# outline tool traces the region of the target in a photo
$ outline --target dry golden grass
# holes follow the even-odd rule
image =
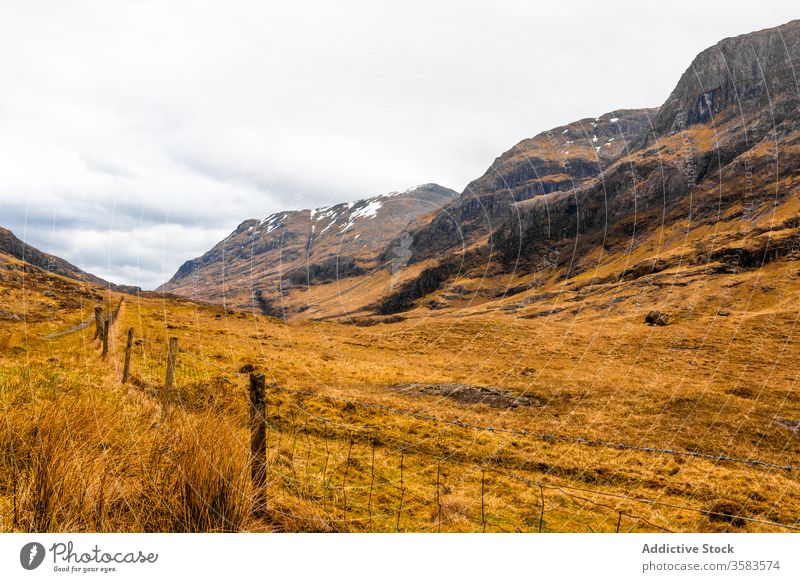
[[[627,284],[601,286],[590,294],[566,293],[509,313],[496,308],[506,301],[477,305],[472,313],[414,311],[406,322],[365,328],[320,322],[281,323],[271,319],[183,301],[128,297],[113,330],[110,359],[102,363],[92,329],[47,341],[40,337],[85,319],[94,304],[59,310],[57,320],[7,324],[0,332],[11,338],[1,352],[0,514],[4,530],[53,531],[542,531],[617,531],[658,531],[775,531],[781,529],[759,521],[795,524],[800,510],[800,485],[795,471],[546,440],[509,433],[475,430],[377,409],[270,388],[268,400],[268,492],[265,512],[254,512],[249,476],[246,394],[247,374],[236,372],[248,363],[264,371],[272,385],[472,424],[746,458],[797,466],[798,437],[775,420],[800,418],[794,366],[798,347],[794,301],[798,288],[791,263],[777,262],[732,277],[697,277],[686,271],[658,275],[685,286],[633,288],[638,295],[619,304],[609,299],[630,293]],[[533,399],[534,405],[507,409],[391,389],[409,383],[496,386]],[[165,346],[170,335],[180,339],[173,410],[167,422],[160,422],[159,391],[163,382]],[[130,325],[141,340],[134,348],[131,384],[119,385],[125,332]],[[653,306],[673,312],[675,325],[655,329],[642,323],[643,314]],[[566,305],[580,312],[530,319],[514,317]],[[36,289],[28,288],[29,305],[40,301]],[[716,314],[722,306],[732,311],[726,318]],[[716,513],[748,517],[757,521],[743,521]]]

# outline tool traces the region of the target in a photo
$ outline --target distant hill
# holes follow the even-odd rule
[[[158,289],[196,299],[213,301],[239,308],[254,308],[269,314],[276,311],[284,295],[294,290],[364,274],[380,267],[380,256],[389,242],[411,224],[437,212],[458,194],[453,191],[435,184],[426,184],[411,189],[321,208],[280,212],[259,220],[246,220],[232,233],[203,256],[184,263],[170,280]]]
[[[40,251],[24,242],[14,235],[11,231],[0,227],[0,253],[7,255],[48,272],[72,279],[103,287],[113,291],[127,293],[134,293],[140,290],[138,287],[119,285],[114,284],[82,270],[63,259]]]

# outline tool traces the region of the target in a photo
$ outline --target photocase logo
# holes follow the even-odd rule
[[[33,570],[41,565],[45,557],[45,549],[43,545],[37,542],[30,542],[23,546],[20,552],[20,562],[23,568],[27,570]]]

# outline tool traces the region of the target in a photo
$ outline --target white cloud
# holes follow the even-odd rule
[[[258,2],[100,2],[76,3],[32,1],[0,4],[0,209],[0,223],[32,243],[113,281],[154,286],[166,280],[183,261],[202,253],[243,220],[284,209],[316,206],[436,182],[459,190],[482,173],[492,160],[519,140],[560,124],[619,108],[660,105],[696,53],[722,38],[791,20],[796,7],[791,2],[675,2],[656,8],[647,3],[413,2],[262,3]]]

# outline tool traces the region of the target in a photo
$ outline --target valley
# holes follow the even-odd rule
[[[470,315],[439,312],[366,327],[330,322],[292,322],[169,297],[127,295],[112,330],[109,360],[102,362],[92,327],[50,340],[41,338],[91,316],[96,295],[74,303],[75,291],[47,274],[31,273],[17,304],[29,307],[26,322],[3,322],[2,393],[5,418],[2,521],[23,529],[133,531],[230,531],[589,531],[617,531],[639,531],[784,531],[795,524],[800,495],[796,461],[800,448],[795,425],[800,418],[794,365],[798,347],[794,298],[799,290],[796,263],[779,261],[731,280],[676,272],[657,306],[671,313],[669,326],[645,325],[649,302],[613,301],[638,289],[606,289],[579,299],[553,297],[534,308],[541,316],[522,318],[510,310],[481,308]],[[247,386],[250,369],[266,374],[269,463],[266,507],[262,517],[252,517],[248,472]],[[171,417],[159,419],[167,338],[175,336],[180,344]],[[119,383],[127,328],[136,332],[129,384]],[[212,497],[222,505],[201,511]],[[63,298],[54,319],[48,309]],[[107,297],[110,307],[122,296]]]
[[[208,252],[188,261],[155,292],[111,284],[0,231],[0,523],[2,531],[658,532],[771,532],[800,530],[800,395],[796,362],[800,356],[800,97],[793,67],[800,53],[800,21],[722,41],[699,54],[659,108],[621,109],[553,128],[512,146],[460,194],[434,183],[321,208],[285,211],[246,220]],[[102,355],[97,305],[107,315],[119,308],[109,325],[107,357]],[[267,394],[263,415],[253,399],[262,380]],[[256,473],[263,459],[265,487]]]

